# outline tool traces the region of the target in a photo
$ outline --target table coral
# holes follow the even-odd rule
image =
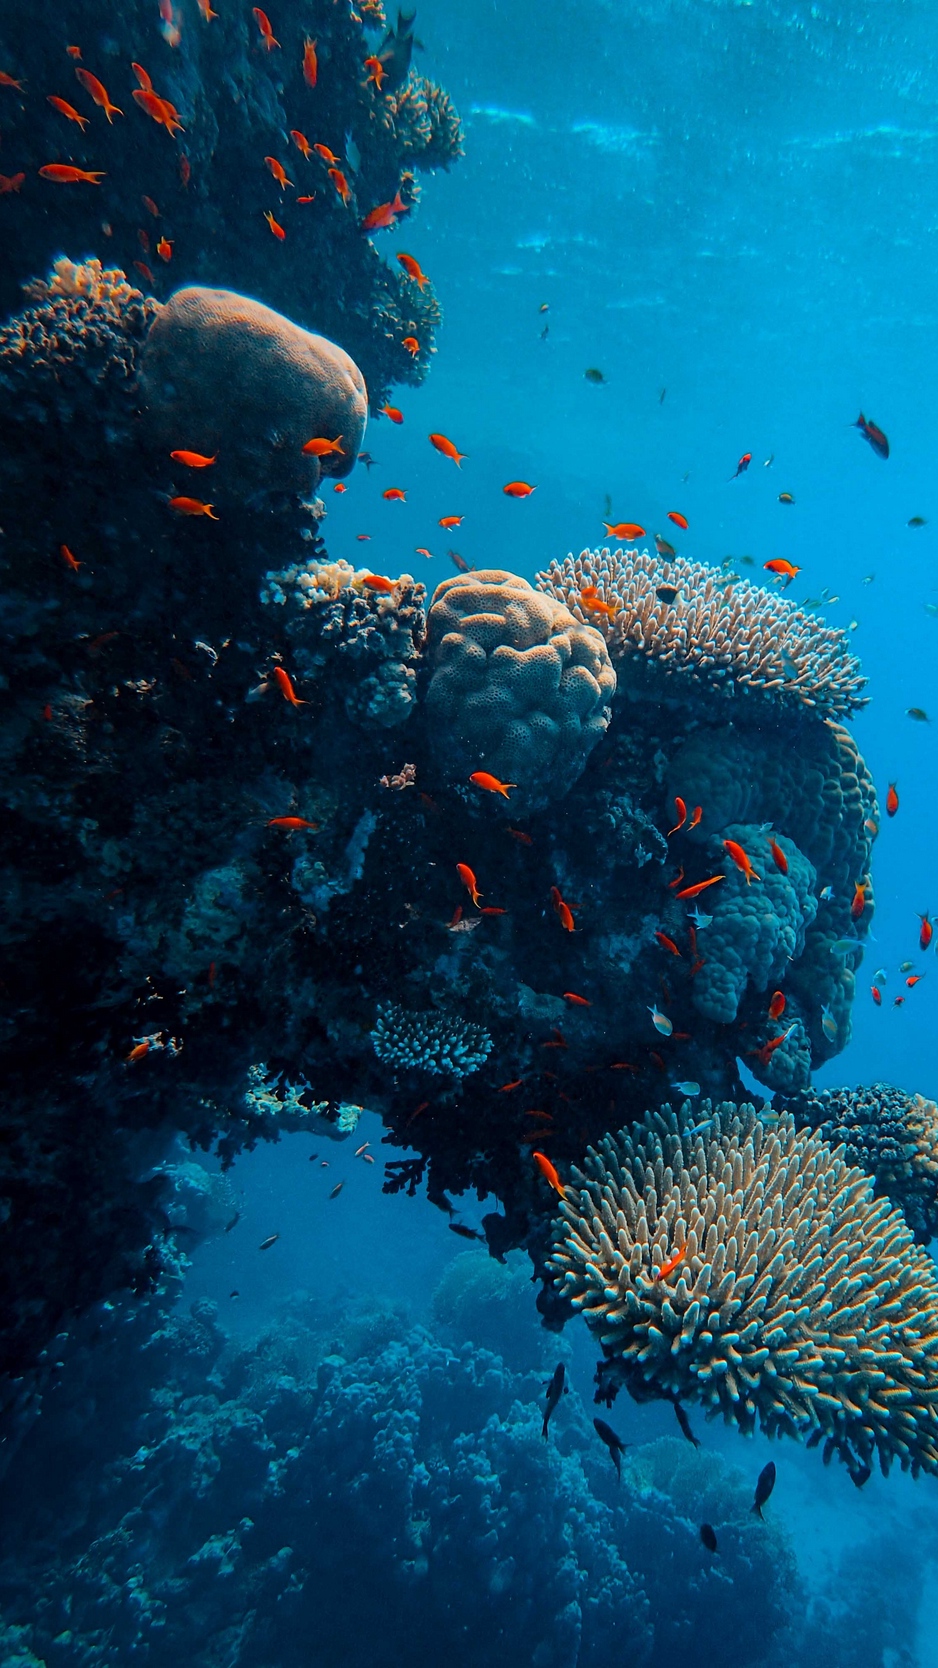
[[[877,1456],[884,1474],[896,1458],[904,1469],[938,1471],[938,1287],[932,1262],[915,1245],[905,1221],[885,1200],[873,1201],[870,1180],[810,1132],[798,1134],[789,1115],[767,1130],[749,1107],[700,1107],[705,1127],[683,1130],[677,1115],[653,1115],[589,1151],[583,1172],[576,1171],[561,1208],[553,1260],[554,1276],[602,1342],[611,1395],[623,1380],[664,1396],[692,1397],[747,1432],[759,1424],[767,1433],[822,1437],[860,1482]]]
[[[832,1146],[843,1146],[846,1160],[873,1177],[875,1194],[885,1196],[902,1212],[918,1242],[927,1244],[938,1230],[938,1108],[934,1102],[881,1081],[866,1087],[818,1090],[809,1088],[783,1102],[799,1126],[811,1128]]]
[[[435,589],[428,617],[428,654],[431,676],[426,696],[434,748],[445,774],[457,779],[481,768],[518,785],[518,801],[529,807],[563,796],[582,771],[590,753],[607,728],[615,678],[601,634],[575,620],[563,605],[538,594],[524,579],[495,568],[445,580]]]
[[[192,286],[177,291],[161,310],[149,332],[140,367],[141,390],[153,443],[167,453],[180,447],[218,458],[211,476],[248,495],[253,491],[315,491],[322,475],[345,477],[354,467],[367,422],[367,394],[360,370],[341,348],[256,301],[229,290]],[[313,438],[341,439],[341,452],[320,458],[303,454],[303,446]],[[184,470],[176,474],[180,491],[192,475]]]
[[[453,1014],[421,1013],[409,1012],[393,1004],[380,1005],[371,1037],[376,1055],[382,1062],[399,1070],[414,1070],[440,1076],[462,1077],[481,1068],[492,1049],[492,1040],[484,1029]]]
[[[662,671],[693,676],[710,685],[724,680],[784,702],[809,705],[828,715],[846,715],[863,704],[864,677],[842,631],[829,627],[785,597],[682,557],[666,560],[632,549],[602,549],[555,561],[536,577],[537,588],[563,601],[578,618],[602,629],[615,659],[638,655],[654,662]],[[594,587],[600,601],[615,612],[612,618],[588,609],[581,599],[585,587]]]

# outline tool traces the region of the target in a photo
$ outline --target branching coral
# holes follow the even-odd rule
[[[606,729],[616,679],[600,633],[575,621],[564,606],[540,595],[524,580],[497,568],[447,580],[436,588],[428,618],[428,648],[432,675],[425,700],[433,723],[432,741],[442,768],[457,779],[481,768],[518,785],[519,796],[529,806],[562,796],[581,773],[589,754]]]
[[[391,1003],[379,1005],[376,1022],[371,1034],[376,1055],[384,1063],[400,1070],[417,1070],[431,1074],[460,1078],[479,1069],[484,1063],[492,1049],[492,1039],[484,1029],[457,1016],[432,1013],[410,1013]]]
[[[834,1147],[843,1145],[846,1159],[873,1178],[876,1195],[885,1195],[904,1215],[916,1239],[926,1244],[938,1230],[938,1109],[935,1102],[878,1081],[869,1087],[818,1090],[807,1089],[786,1103],[799,1127],[808,1126]]]
[[[440,86],[422,76],[412,73],[405,84],[389,100],[389,111],[395,131],[405,153],[416,167],[425,169],[448,168],[454,160],[463,155],[461,122],[451,98]]]
[[[0,327],[0,387],[21,389],[36,394],[34,378],[78,376],[84,393],[88,384],[115,383],[130,389],[139,349],[160,307],[128,283],[122,271],[104,268],[96,258],[79,264],[62,257],[55,264],[47,280],[37,280],[27,286],[27,295],[35,304]]]
[[[768,1433],[826,1437],[825,1457],[838,1453],[860,1482],[877,1453],[884,1474],[896,1457],[904,1469],[938,1471],[938,1284],[931,1261],[915,1246],[907,1225],[886,1200],[872,1202],[870,1180],[811,1133],[798,1134],[788,1115],[768,1131],[749,1108],[722,1104],[713,1115],[704,1104],[705,1126],[683,1131],[676,1115],[648,1114],[642,1123],[589,1151],[584,1173],[576,1172],[562,1207],[552,1264],[557,1281],[600,1338],[613,1378],[665,1396],[694,1397],[747,1432],[759,1423]],[[682,1257],[665,1278],[659,1273],[679,1251]]]
[[[711,684],[724,680],[832,715],[848,714],[864,703],[864,679],[843,632],[829,627],[787,599],[742,580],[729,580],[714,569],[676,556],[671,562],[633,549],[610,551],[605,548],[556,561],[536,577],[537,588],[562,600],[576,617],[602,629],[614,657],[640,655],[667,672],[691,674]],[[585,587],[595,587],[600,601],[615,610],[614,619],[587,608],[581,598]]]

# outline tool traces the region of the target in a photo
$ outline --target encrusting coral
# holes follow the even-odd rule
[[[880,1081],[866,1087],[817,1090],[806,1089],[783,1102],[798,1126],[812,1129],[832,1146],[843,1147],[847,1162],[857,1166],[872,1178],[876,1195],[885,1195],[904,1215],[917,1241],[927,1243],[938,1230],[938,1107],[935,1102]]]
[[[529,807],[563,796],[585,767],[588,756],[607,728],[615,678],[601,634],[575,620],[563,605],[538,594],[525,580],[497,568],[445,580],[435,590],[428,617],[428,655],[431,675],[425,701],[433,724],[433,744],[442,768],[458,779],[480,768],[517,784],[519,800]]]
[[[555,1278],[599,1338],[607,1361],[599,1373],[611,1397],[621,1382],[650,1394],[697,1399],[742,1429],[825,1439],[825,1460],[836,1452],[860,1484],[877,1455],[884,1474],[896,1458],[904,1469],[938,1471],[938,1283],[932,1262],[914,1243],[908,1227],[886,1199],[873,1202],[870,1180],[812,1133],[797,1133],[789,1115],[768,1129],[747,1106],[704,1103],[697,1114],[648,1114],[641,1123],[589,1150],[583,1172],[575,1170],[562,1205],[552,1262]]]
[[[555,561],[535,579],[538,589],[563,601],[577,618],[601,629],[615,659],[637,655],[653,661],[664,672],[691,674],[710,684],[735,684],[781,701],[808,705],[833,716],[848,714],[864,703],[862,673],[842,631],[831,628],[784,597],[681,557],[665,560],[634,549],[601,549]],[[594,586],[599,601],[615,611],[612,618],[583,604],[582,592]]]
[[[380,1005],[371,1037],[376,1055],[382,1062],[399,1070],[416,1070],[435,1075],[459,1078],[476,1071],[484,1064],[492,1048],[492,1039],[483,1028],[451,1014],[409,1012],[392,1003]]]

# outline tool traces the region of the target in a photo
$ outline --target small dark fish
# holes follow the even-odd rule
[[[712,1526],[708,1523],[704,1523],[700,1527],[699,1533],[701,1542],[708,1551],[712,1553],[716,1553],[718,1549],[716,1534]]]
[[[463,573],[467,573],[471,571],[469,564],[465,561],[459,553],[454,550],[450,549],[447,553],[457,570]]]
[[[545,341],[549,334],[549,325],[545,322],[544,326],[540,334],[540,340]]]
[[[732,478],[735,479],[747,470],[752,460],[752,454],[748,451],[739,458],[736,469]]]
[[[238,1298],[240,1295],[239,1290],[235,1289],[230,1292],[229,1295],[231,1299]]]
[[[485,1238],[484,1234],[462,1223],[449,1222],[448,1226],[451,1231],[463,1238],[473,1240],[484,1242]]]
[[[374,459],[369,452],[364,451],[357,454],[357,460],[365,466],[366,471],[370,473],[370,469],[377,464],[377,460]]]
[[[313,1153],[309,1155],[309,1162],[314,1162],[318,1157],[318,1153]]]
[[[668,605],[673,605],[679,593],[678,587],[663,585],[656,588],[656,595],[657,599],[664,602]]]
[[[657,553],[662,556],[667,557],[672,557],[676,556],[676,549],[661,535],[656,532],[654,536]]]
[[[621,1455],[627,1447],[605,1421],[597,1417],[593,1421],[595,1430],[608,1449],[616,1469],[618,1481],[621,1481]]]
[[[679,1426],[685,1438],[696,1448],[700,1448],[700,1441],[693,1434],[686,1412],[679,1401],[675,1401],[673,1405]]]
[[[854,425],[860,430],[862,435],[869,443],[878,456],[887,460],[889,456],[889,443],[885,434],[875,423],[866,419],[862,411]]]
[[[762,1507],[766,1504],[772,1493],[776,1482],[776,1466],[774,1462],[768,1462],[759,1475],[756,1486],[753,1504],[750,1509],[754,1513],[762,1520]]]
[[[788,492],[783,492],[778,495],[778,502],[782,504],[791,505],[795,503],[794,496]]]
[[[664,403],[667,391],[667,387],[662,387],[659,392],[658,401],[659,399],[659,405]]]
[[[909,519],[907,525],[911,528],[920,528],[927,524],[927,518],[917,515]]]
[[[345,1184],[343,1179],[337,1183],[330,1192],[329,1198],[332,1199],[338,1196]]]
[[[224,1231],[226,1234],[232,1231],[241,1219],[242,1213],[239,1209],[234,1216],[226,1225]]]
[[[918,722],[926,723],[930,722],[927,712],[923,709],[918,707],[911,707],[906,710],[906,715]]]
[[[584,372],[584,376],[587,381],[594,385],[602,385],[606,384],[607,380],[601,370],[595,367],[590,367]]]
[[[547,1398],[542,1429],[542,1437],[546,1440],[548,1436],[548,1427],[550,1418],[563,1395],[568,1393],[565,1383],[565,1368],[563,1363],[559,1363],[545,1389]]]
[[[264,1251],[270,1248],[278,1241],[280,1236],[278,1232],[266,1238],[258,1247],[259,1251]]]
[[[539,305],[538,312],[542,314],[547,312],[549,309],[549,303],[544,302]]]

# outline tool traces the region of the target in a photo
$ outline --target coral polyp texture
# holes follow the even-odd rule
[[[256,301],[232,291],[192,285],[176,292],[160,311],[148,334],[140,369],[141,396],[152,441],[168,454],[179,447],[217,459],[213,476],[242,491],[315,491],[322,475],[345,477],[354,467],[367,422],[367,395],[361,371],[343,349]],[[314,438],[336,443],[339,449],[320,456],[304,454],[303,447]],[[184,483],[192,474],[182,467],[176,475]]]
[[[492,1039],[484,1029],[453,1014],[408,1012],[392,1002],[379,1007],[371,1037],[377,1059],[398,1070],[415,1070],[433,1075],[460,1078],[477,1071],[483,1066],[492,1049]]]
[[[584,769],[590,753],[607,729],[615,676],[601,634],[576,620],[565,606],[536,592],[525,580],[497,568],[446,580],[435,589],[428,617],[428,656],[431,674],[426,700],[433,727],[433,744],[445,773],[460,778],[480,769],[518,785],[520,802],[529,807],[563,796]]]
[[[807,705],[832,716],[847,715],[865,703],[862,691],[866,681],[842,631],[832,628],[785,597],[679,556],[666,561],[645,551],[602,548],[554,562],[536,578],[539,589],[562,600],[576,617],[602,629],[615,659],[640,656],[665,672],[692,674],[709,683],[725,681],[784,702]],[[582,598],[590,589],[612,614],[589,608]]]
[[[938,1286],[932,1262],[916,1245],[901,1215],[884,1199],[873,1201],[870,1179],[812,1133],[797,1133],[789,1115],[768,1129],[747,1106],[703,1104],[693,1127],[687,1114],[654,1114],[589,1151],[583,1171],[575,1171],[561,1209],[553,1259],[554,1276],[602,1343],[609,1394],[621,1383],[645,1393],[693,1399],[742,1428],[825,1440],[825,1458],[838,1454],[860,1483],[877,1457],[884,1474],[896,1458],[904,1470],[938,1472]]]
[[[846,1160],[872,1177],[876,1194],[885,1196],[901,1210],[918,1242],[927,1243],[938,1230],[938,1107],[935,1102],[881,1081],[866,1087],[817,1090],[808,1088],[785,1102],[799,1127],[809,1127],[832,1146],[843,1146]]]

